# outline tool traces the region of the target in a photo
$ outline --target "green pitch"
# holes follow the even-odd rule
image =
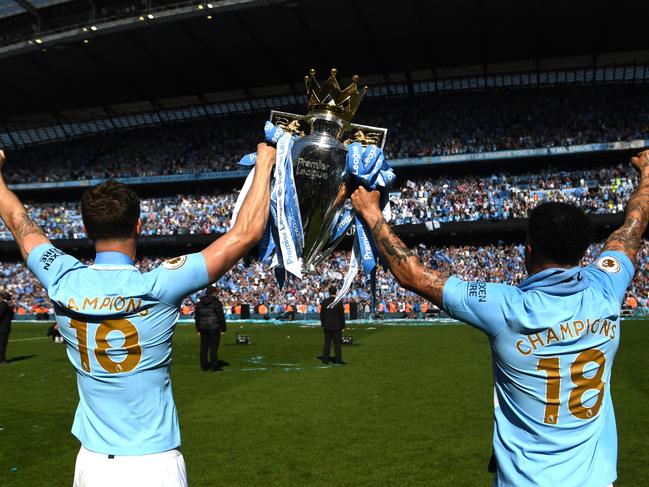
[[[489,347],[485,337],[467,326],[454,325],[419,327],[396,326],[352,327],[349,331],[356,343],[343,349],[348,366],[323,368],[315,358],[321,350],[321,329],[313,327],[232,324],[222,343],[220,356],[231,364],[224,373],[202,373],[198,366],[198,337],[190,326],[180,326],[175,336],[175,353],[172,374],[190,486],[490,486],[491,477],[486,471],[492,432],[492,385]],[[16,325],[11,336],[8,356],[20,359],[0,368],[0,485],[4,487],[27,486],[70,486],[78,444],[69,432],[77,399],[74,375],[63,346],[45,339],[45,325]],[[649,415],[645,412],[649,399],[649,335],[648,322],[625,322],[613,378],[613,396],[617,411],[620,446],[618,487],[645,485],[649,474]],[[234,345],[234,334],[241,331],[252,337],[253,345]]]

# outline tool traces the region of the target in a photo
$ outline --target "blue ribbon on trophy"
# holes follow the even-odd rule
[[[267,143],[275,144],[277,148],[276,164],[271,191],[271,215],[268,225],[260,242],[260,256],[262,261],[269,262],[273,268],[280,287],[284,284],[287,272],[302,279],[302,269],[300,260],[304,245],[304,236],[294,176],[291,149],[296,137],[267,121],[265,128],[265,138]],[[359,143],[350,143],[348,147],[346,170],[352,182],[382,192],[381,207],[385,218],[389,221],[391,217],[389,201],[386,191],[395,180],[395,175],[379,147],[372,145],[365,147]],[[353,225],[355,232],[351,261],[341,288],[333,304],[340,301],[347,293],[360,268],[370,279],[373,298],[375,294],[376,270],[379,258],[371,233],[364,222],[347,209],[337,221],[331,241],[336,241]],[[251,185],[254,174],[253,167],[238,197],[233,214],[232,226]],[[239,163],[245,166],[254,166],[256,159],[256,153],[245,155]]]
[[[264,127],[266,143],[276,145],[277,152],[270,203],[271,216],[269,223],[260,242],[260,254],[262,262],[270,262],[273,268],[280,287],[285,283],[286,271],[302,279],[300,259],[304,243],[303,231],[293,172],[293,164],[291,152],[295,137],[268,121]],[[236,202],[232,220],[233,226],[241,205],[245,199],[254,178],[254,166],[247,178]],[[244,166],[253,166],[256,162],[256,153],[245,155],[239,163]]]
[[[371,285],[372,309],[376,310],[376,273],[379,257],[371,232],[364,221],[347,210],[340,218],[337,224],[335,233],[332,237],[332,241],[337,239],[341,235],[353,224],[355,230],[355,234],[350,264],[341,287],[335,299],[330,305],[331,307],[338,303],[347,293],[362,266],[364,275],[368,277]],[[370,190],[379,190],[381,194],[381,210],[386,221],[391,221],[391,211],[387,191],[394,182],[396,177],[391,167],[385,160],[382,150],[374,145],[364,147],[359,143],[348,144],[347,166],[346,170],[354,181]]]

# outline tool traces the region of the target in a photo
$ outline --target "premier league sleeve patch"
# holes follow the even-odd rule
[[[187,256],[183,254],[183,256],[176,257],[165,261],[162,263],[162,267],[168,270],[174,270],[178,269],[184,265],[187,260]]]
[[[596,263],[596,267],[606,272],[611,273],[618,273],[621,267],[619,261],[614,257],[609,256],[605,256],[598,259]]]

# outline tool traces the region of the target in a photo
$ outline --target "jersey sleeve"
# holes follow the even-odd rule
[[[50,243],[45,243],[34,248],[29,254],[27,258],[27,266],[35,275],[45,289],[49,291],[49,288],[58,282],[64,275],[73,270],[85,267],[81,262],[57,248]]]
[[[501,284],[478,281],[464,281],[452,276],[447,281],[443,290],[443,308],[449,316],[469,324],[481,330],[490,336],[494,336],[507,326],[507,315],[512,303],[520,297],[521,291],[515,287]]]
[[[201,253],[195,253],[170,259],[164,262],[157,268],[146,274],[146,278],[150,280],[150,284],[153,295],[163,302],[175,306],[179,306],[185,297],[197,291],[206,287],[210,284],[207,268],[204,257]]]
[[[585,268],[586,274],[591,282],[598,286],[607,294],[614,297],[622,304],[625,293],[633,278],[635,271],[633,264],[626,254],[621,251],[603,251],[596,261]]]

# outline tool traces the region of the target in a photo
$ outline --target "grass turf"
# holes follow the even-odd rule
[[[346,367],[321,367],[315,358],[320,352],[322,333],[318,327],[244,325],[232,324],[221,345],[221,357],[232,364],[224,373],[202,373],[198,366],[198,338],[190,325],[177,328],[172,374],[183,439],[183,447],[191,486],[431,486],[489,486],[492,478],[485,469],[491,451],[492,417],[492,385],[489,348],[485,336],[467,326],[408,327],[404,326],[352,327],[349,331],[356,344],[344,347]],[[63,346],[50,343],[44,336],[46,325],[17,325],[12,332],[8,356],[19,359],[0,369],[0,486],[70,486],[78,444],[69,432],[77,399],[75,380]],[[613,396],[616,407],[620,442],[617,487],[645,485],[649,472],[646,435],[649,430],[649,416],[643,413],[649,398],[649,366],[647,322],[624,322],[622,340],[613,376]],[[253,339],[253,345],[233,345],[235,332],[243,331]]]

